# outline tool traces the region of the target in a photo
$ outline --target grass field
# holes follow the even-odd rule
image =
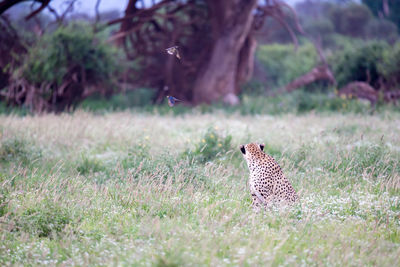
[[[73,114],[30,116],[0,115],[0,265],[120,265],[173,266],[188,265],[235,266],[264,266],[319,265],[335,266],[352,265],[400,266],[400,113],[385,113],[370,115],[338,114],[269,115],[246,116],[235,114],[190,114],[179,116],[120,112],[98,115],[78,110]],[[266,151],[276,158],[301,198],[301,202],[291,208],[267,210],[260,214],[253,214],[247,183],[248,170],[237,146],[249,142],[262,142],[266,144]]]

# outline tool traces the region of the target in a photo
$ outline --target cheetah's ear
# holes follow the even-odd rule
[[[265,144],[260,144],[259,146],[262,152],[264,150]]]
[[[244,145],[242,145],[241,144],[240,149],[243,154],[247,154],[246,153]]]

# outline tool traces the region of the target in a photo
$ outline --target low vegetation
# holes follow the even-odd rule
[[[0,115],[0,265],[149,265],[167,266],[192,265],[228,266],[235,265],[364,265],[399,266],[400,236],[400,138],[399,133],[400,117],[398,113],[384,111],[370,115],[351,113],[314,113],[247,116],[240,115],[240,111],[207,113],[203,114],[200,107],[184,115],[142,113],[129,111],[98,114],[80,110],[71,114],[30,116]],[[277,159],[301,197],[301,202],[290,208],[273,208],[255,215],[251,209],[251,201],[246,183],[248,174],[247,167],[238,150],[239,145],[251,141],[264,142],[266,151]]]

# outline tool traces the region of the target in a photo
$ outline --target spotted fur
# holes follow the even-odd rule
[[[253,207],[255,210],[259,210],[261,205],[267,205],[278,202],[292,203],[298,200],[298,197],[294,189],[289,181],[283,173],[280,166],[274,159],[263,151],[264,145],[260,145],[253,143],[240,146],[240,149],[247,163],[250,173],[249,184],[253,202]]]

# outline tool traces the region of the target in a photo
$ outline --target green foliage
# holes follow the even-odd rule
[[[388,49],[383,52],[383,58],[381,62],[378,66],[378,69],[380,73],[383,77],[386,83],[386,88],[387,86],[389,90],[390,89],[398,88],[400,84],[400,43],[397,43],[392,49]]]
[[[20,162],[24,164],[31,162],[36,159],[41,157],[41,151],[25,140],[17,137],[11,138],[2,140],[0,146],[0,162],[7,163],[15,163]]]
[[[128,151],[127,156],[125,157],[121,160],[121,164],[124,169],[137,169],[140,165],[142,170],[147,170],[146,166],[148,165],[148,162],[151,166],[151,161],[149,158],[149,145],[144,142],[139,142],[136,146],[129,148]]]
[[[75,72],[78,76],[74,78],[83,83],[86,82],[99,85],[103,83],[108,84],[114,73],[118,71],[118,55],[116,50],[110,45],[106,43],[104,38],[100,35],[94,35],[90,26],[83,24],[72,24],[66,27],[60,27],[54,32],[44,36],[33,47],[28,50],[28,54],[24,59],[24,64],[14,72],[14,76],[19,76],[38,86],[44,83],[60,86],[67,76]]]
[[[161,105],[148,105],[141,107],[133,107],[130,111],[134,112],[163,115],[181,116],[187,114],[206,114],[216,112],[235,113],[239,113],[243,115],[270,114],[284,114],[289,113],[298,114],[310,112],[326,112],[359,113],[367,113],[371,112],[371,108],[369,104],[361,101],[349,99],[345,99],[335,96],[333,91],[322,92],[324,88],[317,92],[313,92],[309,90],[298,90],[291,93],[270,97],[266,96],[264,92],[265,88],[257,83],[249,83],[244,88],[245,93],[240,96],[241,100],[241,105],[231,107],[218,103],[211,105],[205,105],[194,107],[176,106],[172,109],[165,103]],[[104,100],[95,100],[91,99],[91,108],[88,109],[96,114],[103,114],[113,111],[115,106]],[[386,107],[378,106],[376,110],[400,110],[395,106],[387,105]]]
[[[8,209],[8,198],[9,192],[4,188],[0,188],[0,217],[4,216],[7,213]],[[2,178],[0,181],[1,182],[2,182]],[[2,175],[1,172],[0,175]]]
[[[196,144],[194,150],[188,150],[183,153],[183,157],[189,156],[187,157],[192,158],[201,163],[203,163],[214,160],[216,157],[223,158],[227,152],[231,149],[232,135],[222,136],[213,128],[211,126],[204,135],[202,139]]]
[[[360,37],[364,36],[364,30],[365,26],[369,21],[372,17],[372,13],[366,6],[357,4],[349,4],[351,5],[339,6],[335,6],[331,8],[329,16],[335,27],[335,30],[339,33],[355,37]]]
[[[329,94],[323,93],[312,93],[299,90],[288,94],[280,95],[275,97],[242,95],[242,103],[239,110],[242,115],[269,114],[281,114],[290,113],[299,114],[313,111],[324,112],[344,112],[367,113],[371,110],[369,104],[363,103],[356,100],[343,99],[335,96],[333,93]]]
[[[330,59],[339,87],[353,81],[362,81],[367,82],[377,89],[381,89],[382,85],[385,89],[394,89],[398,87],[400,83],[400,45],[398,44],[392,47],[384,42],[370,42],[360,46],[349,47],[340,52],[335,53]]]
[[[398,35],[397,27],[394,23],[384,19],[372,19],[374,20],[370,20],[366,26],[365,31],[367,38],[387,41],[389,43],[393,43],[397,40],[399,36]]]
[[[82,157],[81,161],[76,168],[77,171],[83,175],[85,175],[91,173],[99,172],[104,170],[105,168],[101,161],[97,159],[93,159],[89,158],[86,156],[82,155]]]
[[[135,90],[124,93],[116,94],[112,95],[109,99],[98,95],[90,97],[84,100],[80,105],[81,108],[92,111],[107,110],[113,111],[118,110],[124,110],[130,108],[139,107],[150,106],[154,97],[155,91],[150,89],[144,88],[140,88]]]
[[[390,46],[383,42],[371,42],[358,47],[354,47],[348,48],[341,52],[339,52],[330,58],[338,85],[340,87],[352,81],[364,81],[369,83],[376,88],[379,87],[379,78],[380,80],[379,65],[383,59],[383,55],[386,50],[390,50]]]
[[[281,44],[263,45],[259,46],[257,53],[257,57],[263,66],[267,74],[268,85],[272,88],[283,86],[299,76],[308,72],[314,67],[317,61],[317,56],[314,48],[310,43],[306,43],[298,48],[298,51],[295,51],[293,45],[279,45]]]
[[[378,16],[383,15],[389,20],[393,22],[397,25],[398,28],[400,28],[400,1],[395,0],[391,0],[387,1],[389,10],[389,14],[386,14],[383,9],[383,3],[382,1],[370,0],[362,0],[362,3],[369,7],[373,14],[378,17]]]
[[[321,19],[314,20],[310,20],[305,24],[304,28],[305,32],[313,36],[317,37],[319,36],[324,40],[326,39],[328,35],[332,34],[336,31],[333,24],[330,20],[325,18],[321,18]]]
[[[171,257],[170,253],[166,255],[169,257],[167,259],[163,258],[158,258],[158,259],[155,265],[157,267],[178,267],[184,265],[181,261],[176,258],[176,255],[172,256]]]
[[[45,202],[38,206],[37,207],[29,208],[14,218],[16,226],[16,230],[26,232],[39,237],[53,237],[58,235],[64,230],[65,226],[72,222],[71,216],[67,209],[58,206],[48,201],[43,201]]]
[[[14,107],[6,106],[8,105],[4,102],[0,102],[0,114],[7,114],[7,115],[11,114],[19,116],[26,116],[28,113],[29,115],[29,110],[25,107]]]
[[[360,39],[347,37],[343,35],[338,34],[334,34],[329,36],[329,40],[330,38],[331,40],[332,45],[330,47],[333,51],[333,53],[346,49],[349,49],[353,47],[358,47],[365,43],[364,41]]]

